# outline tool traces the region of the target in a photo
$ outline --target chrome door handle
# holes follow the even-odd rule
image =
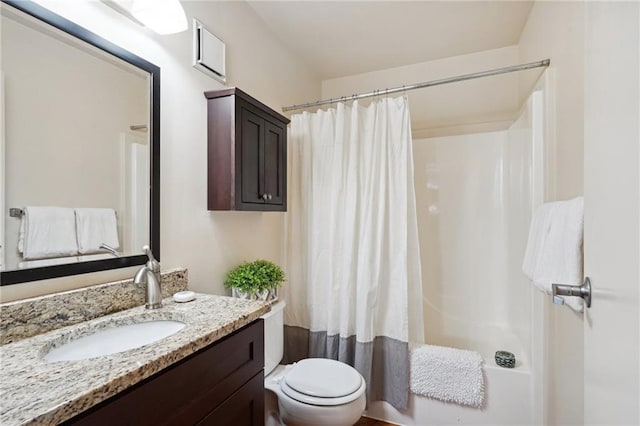
[[[552,284],[552,294],[555,299],[555,296],[574,296],[583,298],[585,302],[587,308],[591,308],[592,292],[591,285],[589,277],[586,277],[583,284],[579,286],[558,284]]]
[[[268,199],[271,200],[272,198],[272,194],[268,194]]]
[[[268,199],[268,195],[265,193],[264,193],[261,198],[266,201]]]

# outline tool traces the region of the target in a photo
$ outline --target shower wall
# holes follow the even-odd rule
[[[531,120],[531,99],[520,116],[508,130],[414,140],[415,181],[423,280],[425,342],[432,344],[479,351],[487,363],[491,361],[496,350],[507,350],[515,353],[522,366],[528,365],[531,357],[532,290],[521,270],[534,196],[534,147]]]

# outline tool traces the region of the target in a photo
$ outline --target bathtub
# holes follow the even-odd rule
[[[509,369],[497,366],[493,358],[493,354],[483,354],[485,379],[485,402],[483,408],[472,408],[444,402],[412,394],[409,398],[409,407],[405,410],[397,410],[388,403],[380,401],[369,404],[365,413],[368,417],[402,425],[415,426],[458,424],[463,425],[529,425],[533,423],[531,390],[532,386],[531,370],[527,364],[526,360],[519,360],[515,368]]]
[[[484,359],[485,399],[482,409],[466,407],[411,394],[407,410],[397,410],[385,402],[373,402],[367,409],[366,416],[403,425],[522,425],[541,424],[544,339],[541,334],[543,295],[533,291],[521,268],[533,209],[543,201],[542,93],[535,91],[508,129],[474,134],[462,134],[413,140],[415,189],[423,284],[423,325],[425,341],[430,344],[478,351]],[[494,355],[499,349],[513,352],[518,360],[515,368],[507,369],[495,365]]]

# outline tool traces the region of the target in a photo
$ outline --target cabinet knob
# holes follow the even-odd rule
[[[272,194],[268,194],[268,199],[271,200],[272,198]]]
[[[268,194],[264,193],[261,198],[264,200],[267,200],[268,198]]]

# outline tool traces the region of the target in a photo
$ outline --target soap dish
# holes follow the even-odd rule
[[[515,368],[515,356],[513,353],[506,351],[497,351],[495,354],[495,360],[497,365],[502,367],[509,368]]]
[[[173,297],[174,301],[179,303],[183,303],[191,301],[195,299],[195,293],[192,291],[182,291],[174,294]]]

